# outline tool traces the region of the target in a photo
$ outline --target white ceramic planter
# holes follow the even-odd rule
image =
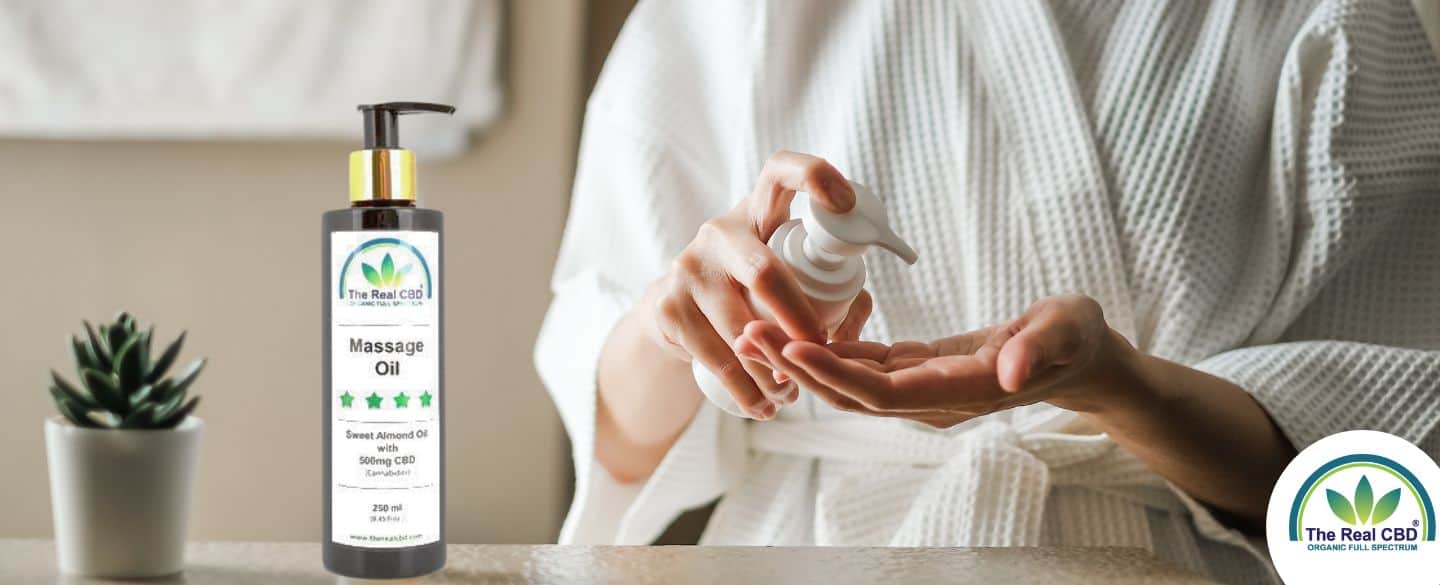
[[[192,415],[172,430],[113,430],[80,428],[57,416],[46,421],[45,429],[58,566],[64,573],[117,578],[138,578],[175,574],[182,570],[193,481],[196,473],[203,422]]]

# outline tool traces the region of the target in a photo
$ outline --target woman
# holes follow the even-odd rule
[[[1098,3],[1076,0],[995,2],[642,2],[628,22],[589,103],[572,210],[555,276],[555,297],[537,347],[537,363],[574,443],[578,486],[562,542],[650,543],[679,512],[721,498],[701,541],[710,544],[1138,546],[1227,582],[1271,580],[1260,539],[1268,491],[1295,450],[1341,429],[1379,428],[1440,452],[1440,229],[1440,66],[1408,2]],[[763,246],[797,192],[839,212],[853,204],[845,178],[868,184],[885,199],[893,224],[921,253],[916,267],[871,254],[868,290],[836,331],[823,331],[790,275]],[[704,401],[689,374],[692,358],[719,373],[753,421],[729,416]],[[779,324],[756,323],[740,295],[746,289],[775,309]]]

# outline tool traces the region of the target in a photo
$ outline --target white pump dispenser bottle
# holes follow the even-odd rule
[[[792,213],[796,216],[776,229],[767,243],[777,256],[790,267],[802,290],[809,298],[827,332],[837,327],[847,314],[851,304],[863,288],[866,276],[865,262],[861,256],[870,246],[878,246],[895,254],[910,265],[918,260],[918,253],[891,229],[883,203],[870,189],[859,183],[849,182],[855,194],[855,205],[851,211],[844,213],[831,212],[812,202],[809,197],[797,197]],[[693,361],[692,368],[697,384],[711,402],[733,416],[746,417],[735,402],[724,384],[698,361]],[[772,321],[774,316],[759,300],[749,296],[749,301],[757,316]]]

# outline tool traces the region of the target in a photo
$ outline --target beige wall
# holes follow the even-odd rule
[[[53,410],[45,388],[47,368],[71,369],[65,337],[80,326],[80,318],[103,319],[122,307],[155,324],[162,339],[190,330],[185,360],[205,354],[212,362],[195,389],[205,397],[198,413],[208,423],[193,525],[196,539],[312,540],[320,536],[319,270],[319,213],[346,203],[346,143],[180,143],[0,141],[0,250],[4,250],[0,362],[4,400],[0,410],[0,502],[6,502],[0,536],[49,536],[51,527],[41,423]],[[547,283],[566,209],[581,102],[584,3],[578,0],[510,2],[508,52],[509,100],[506,116],[462,159],[421,167],[422,202],[447,212],[448,533],[452,542],[540,542],[554,540],[567,497],[564,435],[530,362],[534,337],[548,299]]]

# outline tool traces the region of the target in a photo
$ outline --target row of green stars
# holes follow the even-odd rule
[[[369,396],[364,397],[369,409],[378,409],[382,408],[384,398],[373,391]],[[392,397],[395,404],[395,408],[407,408],[411,398],[402,391]],[[351,408],[353,402],[356,397],[348,391],[339,396],[342,408]],[[421,407],[430,407],[434,396],[427,391],[418,396]]]

